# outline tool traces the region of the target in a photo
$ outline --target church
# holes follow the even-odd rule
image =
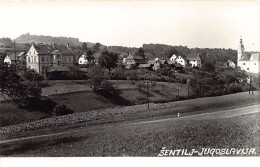
[[[259,63],[260,65],[260,53],[247,54],[246,55],[245,50],[242,39],[241,37],[239,47],[238,46],[237,58],[237,66],[249,73],[260,73],[260,68]]]

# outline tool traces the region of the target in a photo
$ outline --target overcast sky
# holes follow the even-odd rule
[[[108,2],[100,1],[73,1],[68,1],[53,1],[45,2],[41,1],[21,2],[0,2],[0,37],[10,37],[13,39],[23,34],[28,33],[35,35],[44,35],[74,37],[79,38],[80,41],[99,42],[106,45],[130,46],[141,47],[143,43],[157,43],[173,45],[181,45],[190,47],[213,48],[228,48],[237,49],[240,36],[242,36],[246,50],[255,50],[260,51],[260,2],[239,2],[235,1],[231,2],[194,2],[188,1],[184,2],[176,1],[145,1],[141,2],[119,1]]]

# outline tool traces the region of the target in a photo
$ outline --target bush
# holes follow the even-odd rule
[[[67,105],[61,104],[63,105],[56,105],[54,109],[53,110],[53,115],[56,116],[60,116],[70,114],[72,114],[74,111],[66,106]]]
[[[101,88],[97,91],[96,92],[96,93],[108,98],[114,98],[118,97],[121,93],[121,91],[120,90],[113,87],[112,84],[106,81],[103,81],[101,85]]]
[[[21,100],[18,104],[18,106],[19,108],[26,109],[30,111],[39,111],[47,113],[45,114],[50,114],[55,106],[56,104],[52,99],[46,98],[44,99],[43,97],[42,99],[35,97],[31,98],[29,98]]]

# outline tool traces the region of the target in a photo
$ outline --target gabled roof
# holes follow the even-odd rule
[[[155,60],[148,60],[148,64],[154,64],[155,62]]]
[[[167,63],[170,64],[174,64],[175,62],[176,61],[172,61],[168,60]]]
[[[18,56],[16,54],[16,58],[14,53],[13,53],[9,55],[7,55],[10,60],[13,61],[18,60]]]
[[[17,57],[19,57],[19,58],[27,53],[25,52],[20,52]]]
[[[33,45],[38,54],[52,54],[53,50],[54,50],[51,46],[47,45]]]
[[[168,62],[165,60],[160,60],[162,64],[164,64]]]
[[[255,61],[260,61],[260,53],[255,53],[251,55],[250,60]]]
[[[184,67],[182,65],[178,63],[177,63],[172,64],[176,67]]]
[[[226,62],[233,63],[235,63],[233,61],[229,60]]]
[[[38,53],[39,54],[54,54],[58,52],[59,51],[61,52],[63,56],[71,56],[71,55],[73,56],[75,54],[73,50],[71,48],[67,47],[59,47],[55,46],[55,47],[48,45],[38,44],[40,45],[33,45],[36,50]]]
[[[137,67],[142,68],[148,68],[152,66],[152,64],[141,64]]]
[[[46,71],[49,72],[55,72],[53,71],[60,72],[66,72],[71,70],[66,66],[57,66],[55,67],[47,67]]]

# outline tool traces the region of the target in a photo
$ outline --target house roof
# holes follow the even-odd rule
[[[154,64],[155,62],[155,60],[148,60],[148,64]]]
[[[251,55],[250,60],[255,61],[259,61],[260,59],[260,53],[255,53]]]
[[[63,56],[71,56],[72,54],[72,57],[75,53],[71,50],[73,49],[66,47],[59,47],[55,46],[55,47],[48,45],[38,44],[40,45],[34,45],[34,47],[38,53],[39,54],[54,54],[58,52],[59,51],[61,52]]]
[[[20,52],[18,55],[18,57],[20,57],[26,54],[26,52]]]
[[[16,53],[16,58],[14,53],[13,53],[9,55],[7,55],[10,60],[13,61],[18,60],[18,57]]]
[[[165,60],[160,60],[162,64],[164,64],[168,62]]]
[[[137,67],[142,68],[147,68],[151,67],[152,64],[141,64]]]
[[[178,63],[177,63],[172,64],[176,67],[184,67],[182,65]]]
[[[66,72],[71,70],[66,66],[58,66],[56,67],[47,67],[46,71],[49,72],[55,72],[53,71],[60,72]]]
[[[168,60],[167,63],[170,64],[174,64],[176,62]]]
[[[52,48],[50,47],[52,46],[44,45],[34,45],[34,47],[38,53],[39,54],[52,54],[52,53],[54,49]]]
[[[233,63],[235,63],[233,61],[229,60],[226,62]]]
[[[186,54],[183,58],[187,60],[197,60],[199,55],[200,54]]]

